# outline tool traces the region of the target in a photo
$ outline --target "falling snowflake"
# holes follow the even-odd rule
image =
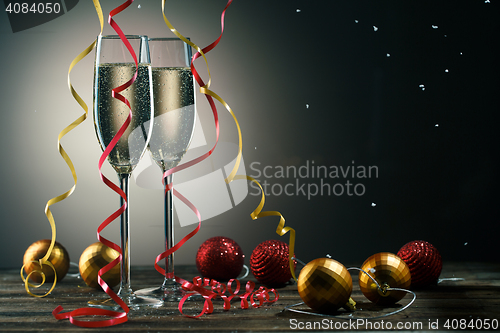
[[[306,108],[308,109],[309,108],[309,104],[306,104]]]
[[[139,4],[137,8],[140,9],[141,9],[141,5]]]
[[[374,31],[378,31],[378,27],[374,26],[373,27]]]
[[[377,205],[375,203],[371,203],[371,206],[374,207]]]
[[[421,84],[418,86],[422,89],[420,90],[425,90],[425,86],[422,84]]]
[[[360,22],[358,20],[354,20],[356,24],[357,23]]]
[[[386,57],[390,57],[390,54],[388,53],[387,52]]]
[[[439,127],[439,124],[435,124],[435,127]]]
[[[300,9],[296,9],[297,14],[298,13],[302,11]]]
[[[445,69],[445,72],[448,73],[450,71],[447,69]]]
[[[434,29],[438,29],[438,26],[436,25],[432,25],[433,30]]]

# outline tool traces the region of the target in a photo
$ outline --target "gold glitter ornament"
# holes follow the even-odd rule
[[[92,244],[84,250],[80,258],[79,265],[80,274],[82,278],[89,287],[96,288],[101,288],[98,282],[98,271],[114,260],[119,257],[119,253],[115,250],[99,242],[97,242]],[[120,267],[119,263],[101,277],[108,285],[111,288],[119,284],[121,278],[120,275]]]
[[[39,259],[43,258],[46,254],[52,241],[48,239],[40,240],[31,244],[25,252],[23,260],[24,270],[27,275],[33,271],[40,271]],[[60,243],[55,242],[52,252],[48,259],[55,269],[57,274],[57,281],[61,281],[65,276],[69,270],[70,260],[69,255],[65,248]],[[45,282],[53,282],[55,274],[53,270],[50,266],[43,264],[41,270],[45,276]],[[42,274],[36,272],[30,275],[29,279],[37,283],[41,283],[43,280]]]
[[[371,301],[379,305],[388,305],[393,304],[402,299],[407,293],[403,291],[397,291],[385,290],[389,287],[407,289],[411,286],[411,277],[409,267],[401,258],[394,254],[387,252],[383,252],[372,255],[364,262],[361,268],[376,280],[382,288],[381,291],[377,286],[365,273],[359,272],[359,283],[362,293]]]
[[[318,258],[308,263],[301,271],[297,282],[299,295],[302,299],[310,308],[319,312],[331,312],[336,310],[341,307],[345,306],[348,302],[352,291],[352,279],[345,266],[335,260],[328,258]]]

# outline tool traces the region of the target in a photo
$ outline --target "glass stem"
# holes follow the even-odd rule
[[[170,249],[175,245],[174,242],[173,200],[173,196],[172,189],[167,192],[167,185],[173,182],[173,175],[168,175],[164,180],[164,186],[165,194],[164,198],[165,232],[165,238],[166,250]],[[173,253],[165,258],[165,269],[166,273],[164,282],[162,287],[165,289],[175,284],[174,269],[174,255]]]
[[[120,216],[121,224],[121,246],[122,250],[121,271],[121,277],[120,288],[118,294],[122,299],[130,297],[133,294],[131,286],[130,277],[130,244],[129,235],[130,231],[129,220],[129,209],[130,205],[129,194],[129,182],[130,174],[117,174],[120,182],[120,189],[124,192],[127,199],[127,204],[125,210]],[[120,208],[126,202],[120,195]]]

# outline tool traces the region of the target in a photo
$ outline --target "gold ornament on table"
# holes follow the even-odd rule
[[[300,296],[306,305],[312,309],[321,312],[331,312],[336,310],[341,307],[348,306],[352,289],[352,279],[346,267],[337,261],[329,258],[318,258],[308,263],[301,271],[297,282],[298,290]]]
[[[25,252],[23,260],[24,268],[26,274],[34,273],[29,276],[29,279],[37,283],[43,283],[43,276],[36,271],[41,271],[45,276],[45,282],[53,282],[55,277],[54,269],[47,265],[40,267],[39,260],[45,256],[51,244],[51,240],[47,239],[43,239],[31,244]],[[69,255],[66,249],[59,243],[55,242],[53,249],[48,259],[49,262],[53,265],[57,275],[57,281],[61,281],[65,276],[69,270],[70,262]]]
[[[81,256],[80,255],[79,268],[80,274],[82,278],[89,287],[96,288],[100,288],[98,281],[98,271],[114,260],[119,257],[119,253],[115,250],[99,242],[97,242],[92,244],[84,250]],[[112,269],[107,272],[101,277],[108,285],[111,288],[119,284],[120,280],[120,265],[116,264]]]
[[[379,305],[388,305],[396,303],[404,297],[408,292],[396,290],[385,290],[388,288],[400,288],[405,289],[410,287],[411,283],[411,277],[409,267],[401,258],[394,254],[387,252],[383,252],[372,255],[364,262],[361,268],[364,272],[359,272],[359,282],[360,288],[364,295],[371,301]],[[368,274],[378,282],[382,290],[381,291],[371,278],[366,274]]]

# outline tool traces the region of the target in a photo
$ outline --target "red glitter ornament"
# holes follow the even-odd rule
[[[279,286],[284,284],[289,281],[292,277],[289,264],[289,248],[287,243],[277,240],[268,240],[259,244],[254,250],[251,255],[250,262],[250,269],[255,278],[261,283],[268,286]],[[296,261],[293,266],[296,267]]]
[[[198,270],[202,276],[220,281],[223,281],[235,278],[240,274],[244,264],[244,255],[240,246],[233,240],[229,238],[220,236],[216,236],[208,239],[199,247],[196,257],[196,265]]]
[[[431,284],[436,283],[442,269],[442,261],[441,256],[437,249],[431,244],[425,241],[417,240],[406,244],[398,251],[397,255],[406,262],[410,270],[411,278],[411,287],[423,287]]]

